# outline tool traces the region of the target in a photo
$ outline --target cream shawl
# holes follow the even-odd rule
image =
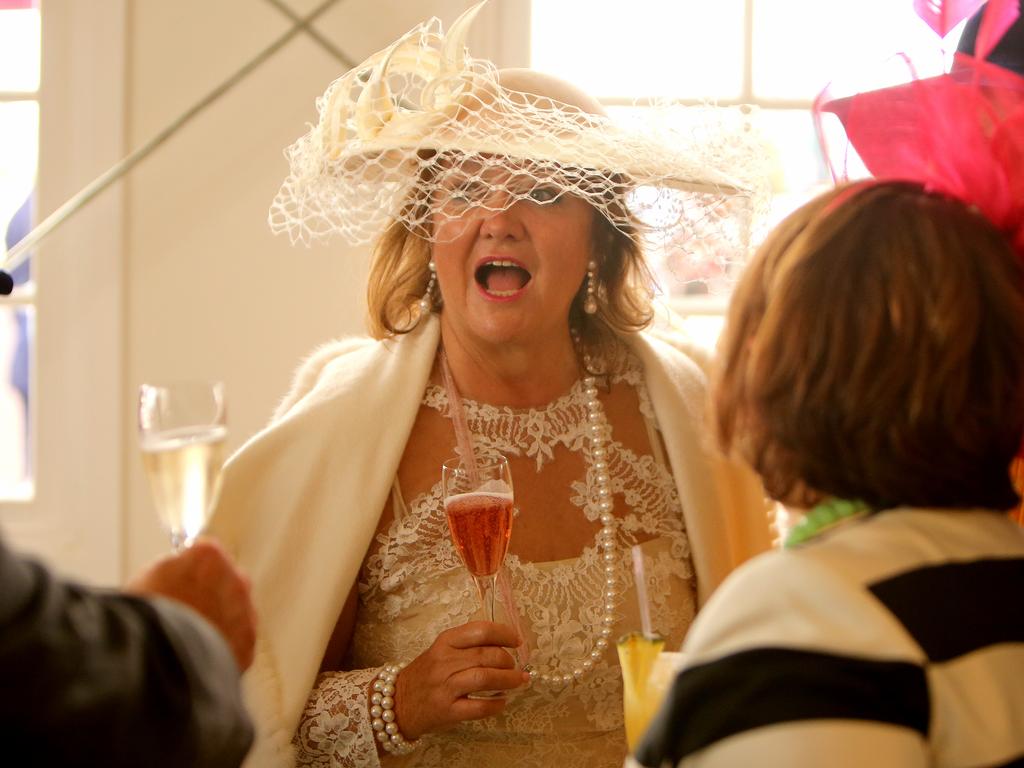
[[[229,461],[210,533],[223,541],[251,577],[260,624],[256,660],[244,677],[246,701],[257,724],[257,743],[245,765],[263,767],[292,766],[291,739],[315,679],[326,644],[360,568],[389,493],[428,381],[439,340],[439,322],[434,318],[406,336],[384,342],[360,337],[337,341],[320,348],[299,369],[290,392],[269,426],[250,439]],[[643,364],[647,385],[682,503],[701,603],[736,565],[771,545],[764,495],[753,475],[715,454],[705,427],[706,380],[701,369],[672,342],[645,333],[625,339]]]

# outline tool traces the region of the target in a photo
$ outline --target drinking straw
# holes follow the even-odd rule
[[[442,372],[447,392],[449,403],[449,411],[454,427],[458,446],[462,461],[469,476],[470,482],[475,488],[479,483],[476,458],[471,435],[466,420],[462,401],[452,376],[445,351],[442,346],[440,357]]]
[[[650,614],[649,604],[646,586],[645,573],[642,550],[639,544],[631,547],[633,570],[640,612],[643,636],[648,639],[654,638]]]

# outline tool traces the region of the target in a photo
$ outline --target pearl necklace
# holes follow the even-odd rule
[[[614,613],[618,603],[618,597],[615,561],[615,518],[613,514],[613,499],[608,471],[606,444],[610,438],[610,426],[604,416],[594,376],[586,376],[582,381],[586,401],[587,417],[587,431],[601,522],[602,526],[596,537],[603,564],[602,613],[593,650],[579,665],[570,668],[556,665],[548,671],[541,672],[530,665],[526,667],[532,682],[551,687],[561,688],[578,681],[591,671],[609,646],[615,620]]]

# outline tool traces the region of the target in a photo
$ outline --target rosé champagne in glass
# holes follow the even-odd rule
[[[446,516],[453,541],[466,567],[474,577],[495,577],[504,559],[510,539],[513,513],[513,497],[511,493],[468,492],[449,496],[445,503]]]
[[[494,598],[496,578],[508,550],[514,513],[511,475],[507,459],[499,454],[477,458],[474,466],[457,458],[445,460],[442,470],[442,485],[446,515],[452,540],[464,564],[476,582],[485,619],[493,622],[495,618]],[[503,691],[484,691],[470,694],[470,698],[493,698],[503,696]]]

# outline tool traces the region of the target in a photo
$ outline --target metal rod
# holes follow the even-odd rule
[[[356,65],[341,49],[336,46],[327,38],[319,33],[311,24],[311,20],[307,21],[299,16],[281,0],[265,0],[277,9],[294,23],[301,26],[304,31],[324,49],[348,69],[353,69]]]
[[[69,199],[34,228],[10,250],[0,268],[11,273],[29,256],[29,251],[78,211],[166,141],[187,123],[275,53],[301,31],[308,30],[311,23],[338,0],[325,0],[309,14],[293,25],[291,29],[268,46],[150,140],[111,167]]]

